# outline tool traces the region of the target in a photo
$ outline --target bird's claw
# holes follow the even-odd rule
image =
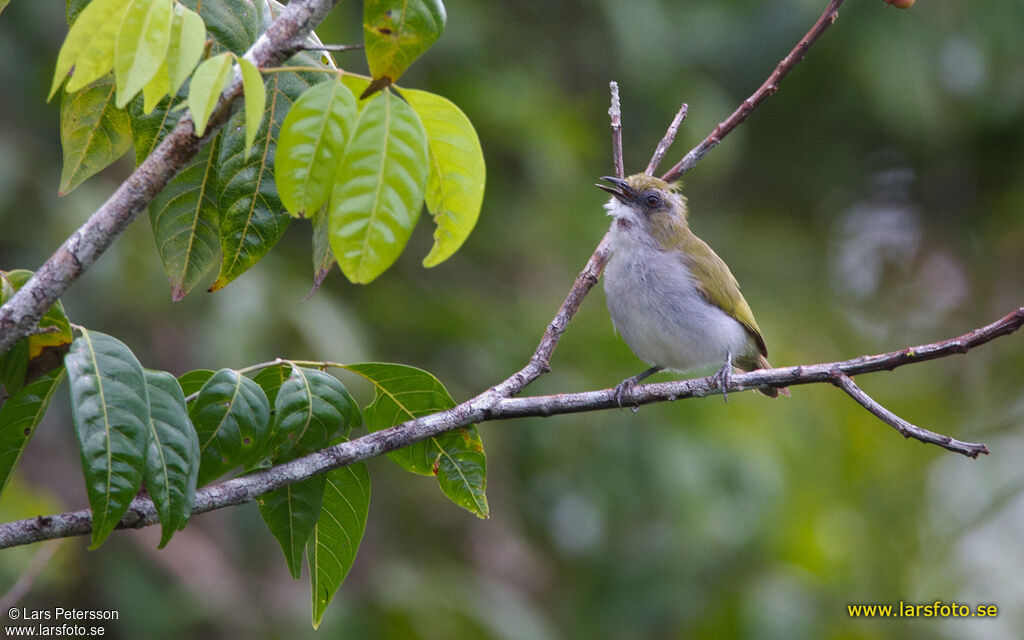
[[[614,395],[617,406],[621,409],[623,408],[622,399],[623,394],[636,388],[638,385],[637,377],[633,376],[624,380],[614,388]],[[636,404],[632,409],[635,413],[639,408],[639,404]]]
[[[715,385],[721,387],[723,398],[728,403],[728,389],[731,384],[732,368],[733,368],[731,351],[726,353],[726,360],[722,368],[714,375],[712,379]]]

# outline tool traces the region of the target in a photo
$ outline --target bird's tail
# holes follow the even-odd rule
[[[780,395],[789,396],[791,395],[788,387],[777,388],[773,387],[758,389],[758,391],[767,396],[774,398]],[[763,355],[758,355],[758,358],[751,364],[755,365],[749,368],[749,369],[741,365],[741,368],[747,371],[751,371],[757,369],[763,369],[772,368],[771,365]]]

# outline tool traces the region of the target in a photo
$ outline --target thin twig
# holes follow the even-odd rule
[[[847,375],[839,373],[833,377],[833,383],[871,413],[887,424],[893,427],[902,435],[907,438],[913,438],[925,443],[931,443],[975,459],[980,454],[989,454],[988,448],[983,444],[965,442],[915,426],[890,411],[873,399],[865,392]]]
[[[611,95],[611,101],[608,113],[610,117],[610,123],[612,131],[613,159],[615,174],[618,178],[623,178],[625,174],[624,169],[622,141],[621,108],[619,94],[619,88],[617,82],[611,81],[609,84]]]
[[[805,55],[810,48],[822,34],[838,17],[838,9],[844,0],[831,0],[818,20],[810,30],[780,63],[762,85],[748,98],[724,121],[718,124],[705,140],[689,152],[681,160],[662,176],[663,181],[673,182],[690,169],[738,125],[746,119],[752,111],[768,97],[776,92],[780,81]]]
[[[193,515],[249,502],[268,492],[328,471],[381,455],[467,425],[493,420],[523,417],[541,417],[614,408],[618,406],[614,388],[577,393],[517,398],[501,395],[524,387],[528,379],[519,377],[529,366],[503,383],[450,409],[425,416],[342,443],[275,467],[202,488],[196,492]],[[972,348],[1017,331],[1024,323],[1024,306],[995,322],[951,339],[877,355],[863,356],[845,361],[762,370],[732,374],[728,389],[730,393],[756,389],[818,383],[835,384],[836,375],[849,376],[892,369],[932,359],[965,353]],[[91,530],[90,511],[84,510],[0,524],[0,549],[49,539],[89,534]],[[716,395],[724,392],[713,376],[636,386],[626,391],[623,401],[638,405]],[[137,528],[156,524],[158,520],[153,502],[147,498],[136,497],[117,528]],[[530,364],[539,367],[544,353],[549,355],[562,331],[555,318]],[[559,314],[570,318],[580,298],[568,299]]]
[[[343,52],[351,50],[360,50],[365,48],[365,44],[354,44],[350,45],[338,44],[327,44],[313,45],[306,43],[297,48],[304,51],[330,51]]]
[[[241,77],[237,76],[222,93],[203,139],[196,138],[191,118],[184,116],[157,147],[98,209],[64,243],[0,309],[0,354],[29,333],[49,307],[92,265],[185,164],[213,137],[215,130],[228,119],[231,104],[241,93]],[[283,61],[326,15],[339,0],[294,0],[288,4],[244,56],[258,67],[271,66]]]
[[[667,151],[673,143],[678,130],[688,111],[688,107],[687,103],[683,103],[673,119],[664,136],[658,144],[645,172],[647,175],[652,175],[663,159]]]

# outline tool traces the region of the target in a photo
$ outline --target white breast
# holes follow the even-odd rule
[[[684,371],[724,362],[728,351],[735,357],[756,351],[756,345],[742,325],[717,307],[707,302],[694,283],[693,276],[676,253],[663,251],[652,245],[647,235],[628,222],[621,220],[615,224],[612,240],[613,254],[606,268],[604,278],[608,309],[616,329],[637,356],[650,365],[678,371]]]

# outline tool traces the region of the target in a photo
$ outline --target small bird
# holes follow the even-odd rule
[[[605,270],[604,283],[608,308],[615,328],[635,354],[652,368],[621,382],[616,388],[616,398],[620,406],[622,393],[650,375],[665,369],[682,372],[721,362],[725,364],[716,376],[725,392],[733,366],[745,371],[769,367],[765,343],[749,306],[739,291],[739,285],[724,261],[689,228],[686,199],[675,185],[646,174],[636,174],[627,178],[601,177],[611,185],[596,185],[613,196],[605,206],[614,219],[611,240],[612,255]],[[769,387],[758,390],[768,396],[789,395],[788,390]]]

